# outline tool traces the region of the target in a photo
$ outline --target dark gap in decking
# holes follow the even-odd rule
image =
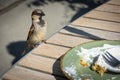
[[[120,6],[119,4],[109,3],[105,3],[108,5]]]
[[[120,13],[116,12],[108,11],[106,11],[95,9],[95,11],[99,11],[109,13],[120,14]]]
[[[83,18],[86,18],[96,20],[104,21],[111,22],[120,23],[119,21],[115,21],[102,19],[89,17],[84,16]]]
[[[48,56],[42,55],[41,54],[31,53],[33,55],[39,56],[52,59],[55,60],[58,58]]]
[[[85,27],[86,28],[99,30],[104,31],[112,32],[116,33],[120,33],[120,32],[113,31],[109,30],[107,30],[96,28],[91,27],[87,26],[79,25],[81,24],[78,25],[70,24],[71,26],[80,27]]]
[[[73,47],[69,46],[59,44],[48,42],[46,43],[48,44],[58,46],[64,47],[67,48],[71,48]]]
[[[26,66],[20,65],[18,63],[18,66],[29,69],[34,71],[41,72],[46,73],[44,74],[49,74],[50,76],[51,73],[45,71],[32,68]]]
[[[83,38],[95,40],[100,40],[98,39],[86,36],[80,35],[76,35],[67,33],[59,32],[60,34],[70,36]]]
[[[103,41],[103,38],[101,38],[95,35],[90,33],[83,30],[79,29],[76,28],[71,26],[72,25],[67,25],[69,26],[64,27],[65,30],[75,34],[80,35],[87,36],[92,39],[100,39],[101,40],[102,39]]]

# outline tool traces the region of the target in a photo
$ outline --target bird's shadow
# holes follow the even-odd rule
[[[17,61],[23,57],[22,53],[26,47],[27,45],[26,41],[20,41],[16,42],[11,42],[11,43],[7,45],[7,49],[10,55],[11,55],[15,58],[14,59],[11,63],[12,65],[16,63]]]

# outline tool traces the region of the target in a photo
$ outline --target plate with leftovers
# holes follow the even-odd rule
[[[68,51],[67,51],[65,55],[63,55],[60,62],[60,66],[62,71],[68,79],[73,80],[119,80],[120,78],[120,40],[101,40],[99,41],[95,41],[84,43],[74,47]]]

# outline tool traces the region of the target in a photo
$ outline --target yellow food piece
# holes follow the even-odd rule
[[[97,64],[94,64],[92,67],[93,70],[97,72],[102,76],[103,76],[103,74],[108,70],[106,68],[101,66]],[[89,64],[86,60],[82,59],[81,61],[80,59],[80,64],[85,67],[89,67],[90,66],[90,62]]]
[[[90,65],[87,61],[83,60],[80,60],[80,64],[84,66],[85,67],[89,67]]]
[[[92,69],[97,72],[102,76],[106,71],[106,68],[104,67],[99,66],[101,65],[96,64],[92,66]]]

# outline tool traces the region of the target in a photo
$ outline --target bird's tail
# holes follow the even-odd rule
[[[27,46],[22,53],[22,56],[26,54],[30,49],[31,48],[30,45],[27,45]]]

